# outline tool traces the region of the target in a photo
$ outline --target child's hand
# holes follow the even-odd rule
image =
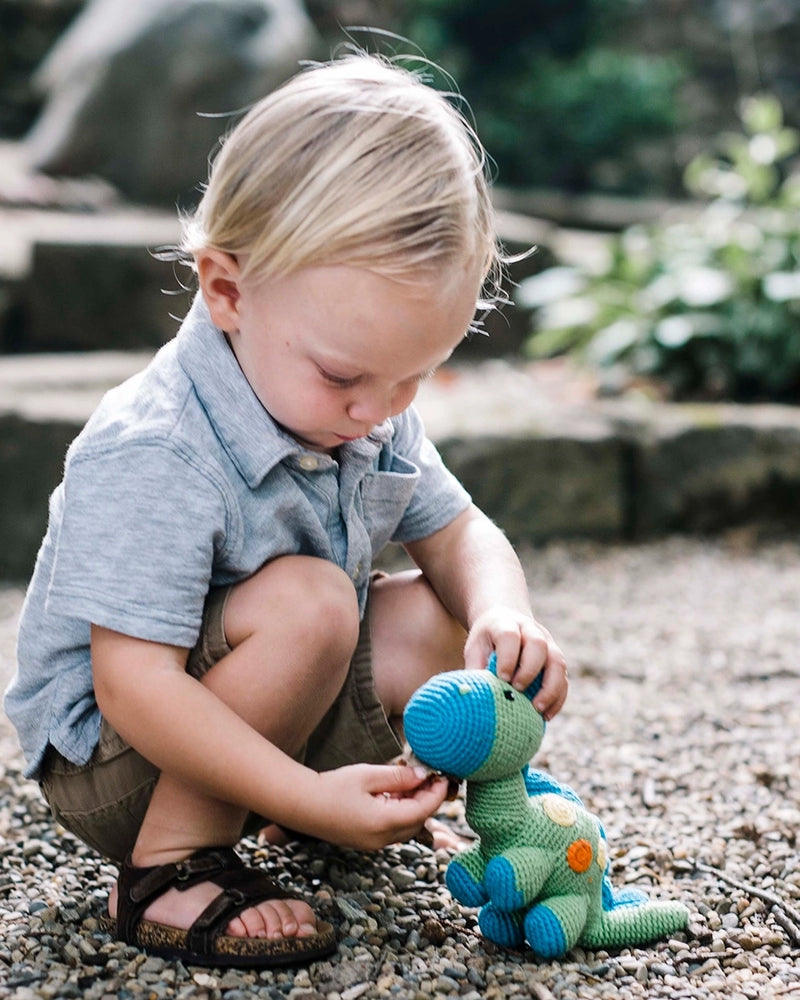
[[[548,631],[532,617],[512,608],[494,607],[479,616],[470,630],[465,646],[465,665],[467,669],[484,669],[492,651],[496,651],[498,676],[511,683],[519,690],[526,689],[543,669],[543,685],[533,701],[534,707],[547,719],[551,719],[562,707],[567,695],[568,685],[566,661],[562,652]]]
[[[303,824],[304,831],[332,843],[363,850],[378,849],[392,843],[406,841],[419,833],[426,819],[440,808],[448,792],[447,779],[432,776],[427,769],[406,766],[355,764],[318,774],[320,793],[316,800],[312,822]]]

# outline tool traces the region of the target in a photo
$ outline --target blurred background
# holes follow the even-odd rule
[[[519,398],[537,394],[557,406],[566,399],[797,404],[800,399],[800,68],[800,0],[287,0],[0,0],[0,362],[0,414],[14,433],[0,429],[0,461],[9,463],[3,493],[10,535],[28,538],[17,559],[0,555],[0,566],[26,570],[43,522],[43,497],[56,481],[64,448],[84,420],[101,386],[121,380],[173,334],[189,303],[188,276],[159,260],[153,251],[178,240],[177,208],[192,208],[218,140],[245,108],[294,73],[302,60],[325,59],[350,44],[391,55],[404,53],[443,90],[458,86],[491,157],[499,231],[507,250],[522,256],[511,266],[505,289],[514,306],[485,318],[487,336],[465,340],[453,360],[469,365],[495,358],[514,370]],[[781,506],[793,508],[800,469],[766,463],[758,481],[781,483]],[[33,431],[18,415],[31,404],[25,385],[44,386],[54,413]],[[631,479],[632,462],[623,441],[613,481]],[[624,499],[614,532],[635,522]],[[749,497],[756,487],[735,483],[733,493]]]
[[[765,90],[774,93],[794,120],[800,103],[800,77],[795,58],[800,37],[800,4],[790,0],[497,0],[490,4],[473,0],[178,0],[169,2],[110,0],[0,0],[0,131],[4,137],[23,138],[38,121],[37,153],[47,168],[70,173],[101,172],[132,198],[173,202],[177,192],[130,163],[126,174],[122,153],[106,162],[92,159],[91,137],[62,134],[79,123],[96,134],[142,121],[182,111],[186,118],[175,137],[186,140],[193,128],[211,137],[197,160],[192,143],[180,163],[160,163],[162,175],[189,189],[204,174],[205,156],[214,139],[214,124],[190,121],[197,113],[221,114],[251,100],[293,70],[299,58],[324,58],[347,37],[346,27],[366,25],[401,36],[406,42],[355,29],[351,37],[367,47],[421,52],[452,74],[473,109],[482,137],[497,162],[498,181],[503,185],[636,194],[682,194],[682,170],[713,134],[737,125],[737,99]],[[42,113],[79,116],[56,135],[42,136]],[[139,147],[133,157],[158,160],[160,149],[141,150],[146,134],[128,135],[125,148]],[[89,118],[88,106],[106,115],[103,119]]]
[[[569,355],[596,372],[601,392],[616,392],[634,385],[670,397],[796,400],[800,387],[800,340],[796,331],[800,284],[793,274],[797,250],[795,162],[800,111],[800,0],[457,0],[57,0],[0,0],[0,204],[93,212],[131,205],[171,210],[191,205],[206,174],[207,157],[236,112],[290,76],[302,59],[326,58],[349,40],[374,51],[421,53],[443,69],[433,81],[446,89],[450,73],[468,102],[492,158],[504,239],[513,251],[535,243],[540,250],[512,273],[517,312],[492,326],[492,351],[544,358]],[[113,260],[92,282],[101,327],[91,334],[79,304],[87,251],[50,252],[37,240],[34,265],[51,291],[49,309],[35,299],[17,258],[0,265],[0,346],[5,352],[159,343],[174,330],[152,314],[147,263],[124,272],[133,305],[114,307],[120,276]],[[605,243],[553,236],[552,225],[610,235]],[[122,233],[110,255],[123,267]]]

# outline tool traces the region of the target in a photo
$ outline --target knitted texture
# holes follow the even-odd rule
[[[445,878],[451,893],[466,906],[480,907],[479,926],[486,937],[508,948],[522,945],[524,941],[543,959],[557,958],[575,945],[618,948],[657,939],[687,926],[688,912],[680,903],[651,901],[641,890],[614,890],[608,875],[608,852],[605,834],[599,820],[585,808],[576,792],[542,772],[531,769],[528,762],[541,744],[546,724],[530,703],[541,682],[522,694],[496,676],[494,654],[486,671],[453,671],[433,677],[411,697],[404,715],[405,736],[417,757],[433,769],[467,780],[466,819],[480,840],[450,861]]]

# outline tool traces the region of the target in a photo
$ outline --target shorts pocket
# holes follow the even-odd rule
[[[160,772],[156,767],[139,754],[103,719],[100,740],[88,762],[83,765],[74,764],[50,748],[41,782],[41,790],[54,816],[65,828],[102,854],[119,861],[123,860],[135,841]]]
[[[105,805],[86,811],[62,808],[58,801],[58,790],[53,794],[52,785],[49,791],[43,785],[43,791],[56,821],[87,845],[113,861],[121,863],[133,848],[157,780],[157,774],[144,782],[114,803]]]

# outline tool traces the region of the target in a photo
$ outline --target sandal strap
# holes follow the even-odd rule
[[[234,850],[229,847],[211,847],[202,849],[182,861],[150,867],[136,867],[128,855],[120,871],[117,916],[117,931],[119,938],[127,943],[136,944],[136,931],[145,911],[151,903],[171,887],[183,891],[201,882],[210,881],[222,887],[223,891],[203,912],[188,933],[191,938],[196,924],[200,938],[211,942],[234,916],[254,903],[271,898],[292,898],[290,894],[261,872],[247,868]],[[227,913],[225,923],[221,924]]]
[[[222,892],[212,900],[187,931],[187,946],[192,952],[208,954],[212,952],[216,938],[225,931],[231,920],[248,908],[269,899],[274,900],[297,898],[296,894],[286,891],[273,879],[261,872],[243,867],[239,872],[228,872],[213,881],[223,887]]]

